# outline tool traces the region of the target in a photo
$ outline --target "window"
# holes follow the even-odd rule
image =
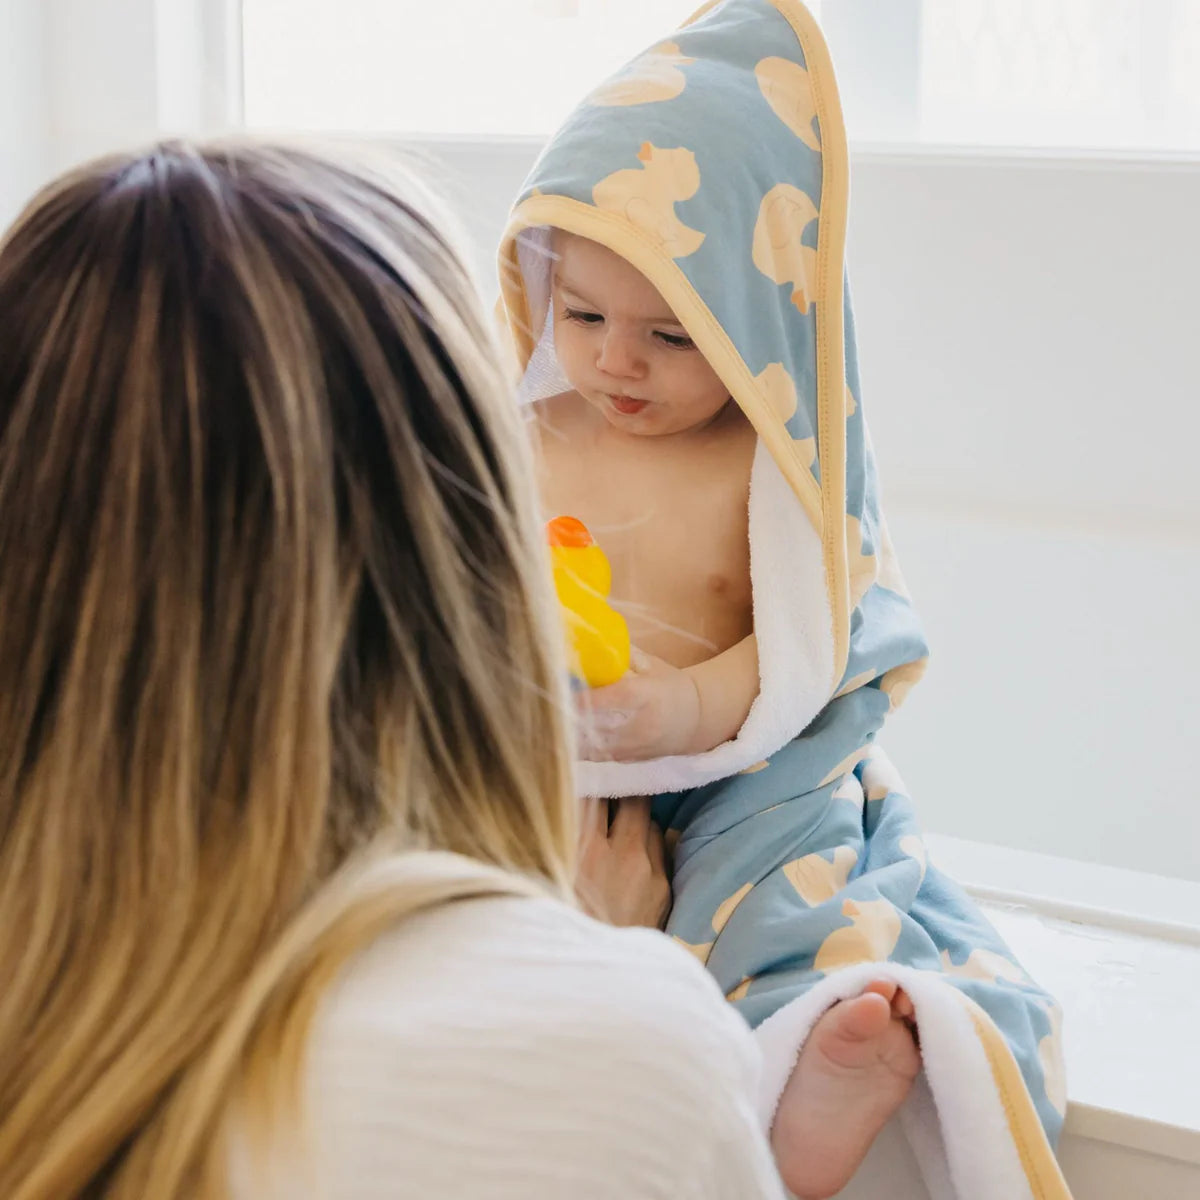
[[[430,135],[544,135],[550,133],[593,82],[599,82],[650,43],[685,20],[698,5],[693,0],[422,0],[244,0],[245,115],[248,126]]]
[[[921,7],[920,139],[933,142],[1132,149],[1200,149],[1200,0],[927,0]]]
[[[851,137],[860,143],[996,146],[1129,151],[1200,151],[1200,0],[824,0],[809,5],[823,21],[839,67]],[[245,118],[251,128],[296,128],[437,136],[539,136],[548,134],[587,88],[690,15],[696,0],[389,0],[243,0]]]

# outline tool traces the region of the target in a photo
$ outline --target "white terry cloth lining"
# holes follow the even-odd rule
[[[750,563],[754,624],[758,645],[760,692],[736,738],[697,755],[667,757],[637,762],[580,762],[576,773],[580,793],[585,796],[615,797],[685,790],[733,775],[765,760],[810,724],[830,698],[833,668],[832,616],[827,593],[822,543],[805,510],[760,439],[753,460],[749,501]],[[570,389],[554,354],[549,292],[552,258],[546,229],[522,233],[517,247],[532,314],[545,314],[540,337],[521,381],[517,397],[524,406]]]
[[[758,1109],[764,1128],[770,1129],[781,1094],[809,1034],[820,1016],[837,1001],[857,996],[873,980],[894,980],[912,999],[921,1045],[922,1071],[899,1113],[900,1124],[919,1164],[931,1200],[1033,1200],[1033,1193],[1014,1142],[992,1070],[964,999],[953,987],[931,973],[894,963],[866,963],[836,971],[807,993],[784,1006],[754,1031],[764,1059]]]

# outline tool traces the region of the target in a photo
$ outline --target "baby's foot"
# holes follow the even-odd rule
[[[772,1142],[779,1170],[790,1192],[804,1200],[821,1200],[834,1195],[848,1183],[879,1132],[903,1102],[920,1067],[920,1057],[908,1020],[913,1014],[911,1000],[893,983],[877,981],[858,997],[835,1004],[814,1026],[783,1092],[772,1131]]]

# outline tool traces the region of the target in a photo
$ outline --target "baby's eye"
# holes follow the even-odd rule
[[[678,335],[659,331],[656,335],[664,345],[672,348],[681,349],[693,349],[695,344],[691,338],[685,335]]]
[[[594,325],[603,321],[603,315],[589,311],[566,308],[564,314],[566,319],[585,325]]]

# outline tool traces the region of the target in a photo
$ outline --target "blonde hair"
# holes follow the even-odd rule
[[[4,1198],[227,1196],[230,1112],[262,1130],[299,1090],[306,1029],[326,985],[358,948],[406,914],[460,896],[568,890],[576,841],[565,673],[540,539],[525,437],[467,272],[439,229],[443,219],[417,181],[314,150],[244,144],[166,145],[81,168],[43,192],[0,244],[0,1167]]]

